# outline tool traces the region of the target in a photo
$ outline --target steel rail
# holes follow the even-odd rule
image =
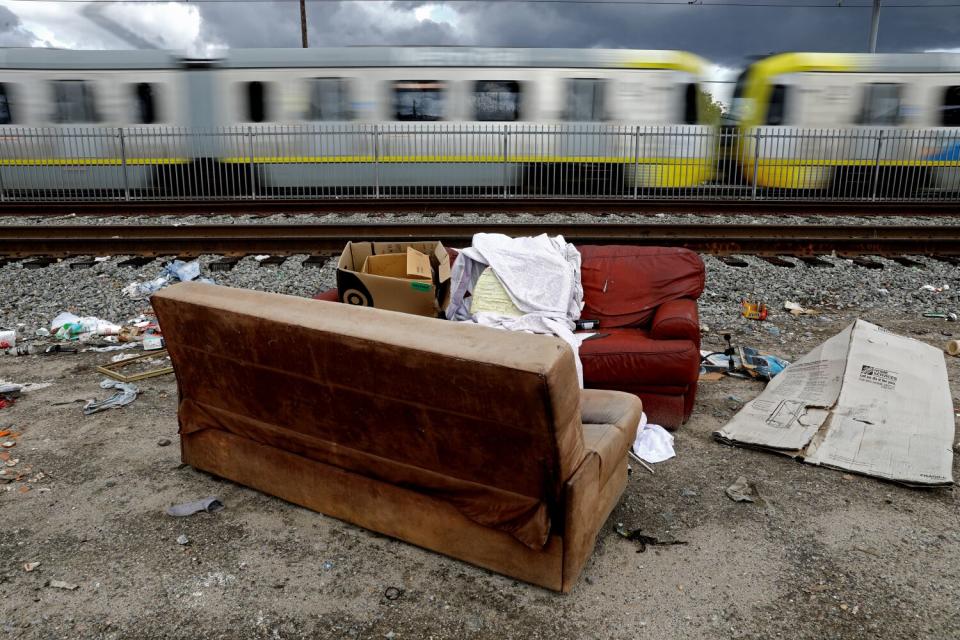
[[[440,240],[449,246],[467,246],[476,232],[495,232],[515,236],[531,236],[543,233],[562,234],[567,240],[581,244],[622,244],[684,247],[711,254],[798,255],[848,254],[853,255],[960,255],[960,226],[889,226],[833,225],[576,223],[572,224],[315,224],[131,225],[21,225],[0,228],[0,256],[137,255],[195,255],[206,254],[239,255],[257,253],[280,255],[338,253],[348,241]]]
[[[0,216],[59,217],[68,215],[102,217],[194,215],[199,216],[230,215],[317,214],[415,214],[426,215],[446,213],[503,214],[548,214],[571,213],[634,215],[675,214],[707,215],[860,216],[916,217],[921,216],[955,216],[960,214],[960,205],[953,203],[923,203],[791,201],[688,201],[676,199],[626,201],[607,199],[512,198],[500,200],[480,198],[466,199],[451,198],[429,199],[357,199],[344,198],[332,200],[272,200],[137,202],[122,203],[94,202],[0,203]]]

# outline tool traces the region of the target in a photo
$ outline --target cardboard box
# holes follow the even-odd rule
[[[799,458],[806,463],[850,471],[914,486],[952,486],[952,447],[955,431],[952,401],[943,354],[939,349],[908,337],[896,335],[863,320],[857,320],[838,335],[832,337],[775,377],[758,397],[747,403],[735,417],[713,436],[725,443],[761,448]]]
[[[403,312],[435,318],[442,313],[449,301],[450,260],[445,248],[440,241],[424,242],[348,242],[338,261],[336,278],[340,301],[345,303]]]

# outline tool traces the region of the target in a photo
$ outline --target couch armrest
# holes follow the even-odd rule
[[[681,339],[692,341],[699,346],[700,340],[700,332],[697,302],[689,298],[682,298],[664,303],[658,307],[651,323],[650,337],[657,340]]]

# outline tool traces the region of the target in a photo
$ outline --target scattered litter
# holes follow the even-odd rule
[[[385,589],[384,596],[387,600],[391,600],[391,601],[399,599],[403,593],[403,591],[401,588],[393,587],[392,586]]]
[[[20,459],[16,458],[11,458],[7,460],[6,460],[4,464],[8,467],[13,467],[17,465]]]
[[[642,413],[636,437],[631,449],[634,454],[643,461],[650,463],[659,463],[676,456],[673,446],[674,436],[661,426],[647,423],[646,413]]]
[[[0,330],[0,348],[7,349],[11,348],[16,346],[16,330]]]
[[[175,260],[166,264],[157,278],[146,282],[131,282],[121,291],[131,299],[141,299],[149,296],[175,281],[190,281],[195,280],[208,283],[214,283],[210,278],[199,278],[200,272],[200,265],[198,260],[187,262]]]
[[[0,379],[0,394],[10,393],[7,388],[12,386],[17,387],[16,391],[22,394],[30,393],[50,387],[54,383],[47,382],[37,383],[31,382],[21,383],[17,383]]]
[[[698,493],[692,490],[687,488],[683,488],[680,493],[681,497],[697,497]]]
[[[956,322],[958,319],[958,315],[952,312],[948,313],[934,312],[926,312],[922,313],[923,317],[928,318],[943,319],[949,322]]]
[[[84,405],[83,410],[84,415],[89,415],[109,409],[122,407],[133,402],[136,398],[139,391],[137,385],[106,379],[100,382],[100,387],[104,389],[117,389],[117,392],[112,396],[102,401],[91,400]]]
[[[161,447],[169,446],[171,444],[171,440],[168,438],[161,438],[157,441],[157,445]]]
[[[55,317],[51,324],[51,330],[56,338],[68,340],[79,340],[83,341],[96,336],[109,336],[116,335],[121,331],[121,326],[93,316],[80,317],[68,312],[64,312]]]
[[[224,508],[223,503],[215,497],[208,497],[204,499],[187,502],[172,506],[167,509],[166,513],[171,516],[178,517],[186,517],[202,511],[212,513],[220,510]]]
[[[39,337],[47,337],[51,336],[51,331],[45,328],[40,328],[35,331],[35,335]]]
[[[781,331],[777,325],[769,324],[764,327],[767,332],[775,336],[780,336]]]
[[[26,493],[30,491],[30,489],[31,489],[29,485],[24,484],[19,487],[18,490],[21,493]]]
[[[723,373],[715,371],[709,372],[701,373],[699,377],[699,381],[711,382],[715,382],[720,380],[724,377]]]
[[[939,293],[950,290],[949,284],[943,284],[942,286],[938,287],[929,284],[925,284],[920,287],[920,289],[932,292]]]
[[[153,335],[148,335],[143,338],[143,351],[149,351],[163,349],[165,346],[165,342],[163,336]]]
[[[98,347],[89,347],[83,351],[100,352],[109,352],[133,348],[139,345],[134,342],[126,342],[121,344]]]
[[[6,441],[3,441],[0,445],[4,448],[11,448],[15,446],[17,442],[10,440]]]
[[[684,545],[689,544],[685,541],[670,539],[662,539],[642,533],[642,529],[627,530],[622,523],[617,523],[615,530],[617,534],[624,538],[638,543],[637,553],[641,553],[645,552],[648,545],[653,546],[665,546]]]
[[[805,462],[900,482],[912,486],[952,486],[954,417],[943,351],[914,339],[898,335],[859,319],[840,333],[824,342],[772,380],[758,397],[748,403],[732,420],[713,436],[722,442],[766,449],[801,459]]]
[[[79,585],[59,580],[50,580],[48,584],[49,587],[67,590],[75,590],[79,588]]]
[[[179,535],[176,540],[177,544],[182,545],[187,545],[189,542],[189,538],[184,534]]]
[[[795,302],[787,301],[784,304],[784,309],[790,312],[793,316],[811,315],[815,315],[818,313],[814,310],[805,308]]]
[[[755,302],[745,299],[741,301],[741,314],[743,317],[748,319],[762,321],[766,319],[768,315],[768,308],[763,302]]]
[[[25,572],[31,572],[38,567],[42,563],[38,562],[27,562],[22,565]]]
[[[733,349],[735,355],[729,355],[725,353],[701,351],[702,360],[701,373],[718,372],[737,377],[770,380],[789,366],[789,362],[771,354],[762,354],[756,349],[749,347],[737,347]]]
[[[322,563],[322,568],[325,570],[330,570],[335,566],[334,562],[327,560]]]
[[[960,341],[956,340],[951,340],[947,342],[945,350],[948,354],[952,356],[956,356],[960,355]]]
[[[144,354],[124,359],[120,361],[98,366],[96,370],[104,375],[124,383],[128,383],[168,374],[173,372],[172,364],[166,363],[156,368],[127,375],[119,370],[134,364],[139,364],[151,361],[158,358],[166,358],[167,352],[164,350]]]
[[[755,497],[756,493],[754,487],[748,481],[745,476],[740,476],[733,484],[726,488],[725,492],[729,498],[736,502],[755,502]]]
[[[267,259],[271,257],[269,254],[259,254],[261,255],[256,255],[253,257],[255,261],[260,262]]]

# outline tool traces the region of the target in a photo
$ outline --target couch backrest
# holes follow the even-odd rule
[[[581,274],[585,305],[580,317],[587,319],[599,319],[602,327],[644,326],[649,324],[658,306],[666,302],[684,297],[697,299],[703,291],[705,280],[705,268],[698,254],[686,249],[662,247],[580,245],[578,249],[582,257]]]
[[[550,509],[559,498],[562,484],[583,457],[579,391],[572,352],[561,339],[510,332],[369,308],[196,283],[181,283],[167,288],[151,297],[180,385],[180,430],[222,429],[338,466],[435,493],[457,503],[467,493],[491,496],[482,487],[491,487],[507,501],[466,501],[468,509],[503,511],[490,517],[523,521],[522,506],[531,500],[519,500],[510,508],[510,495],[531,498]]]

